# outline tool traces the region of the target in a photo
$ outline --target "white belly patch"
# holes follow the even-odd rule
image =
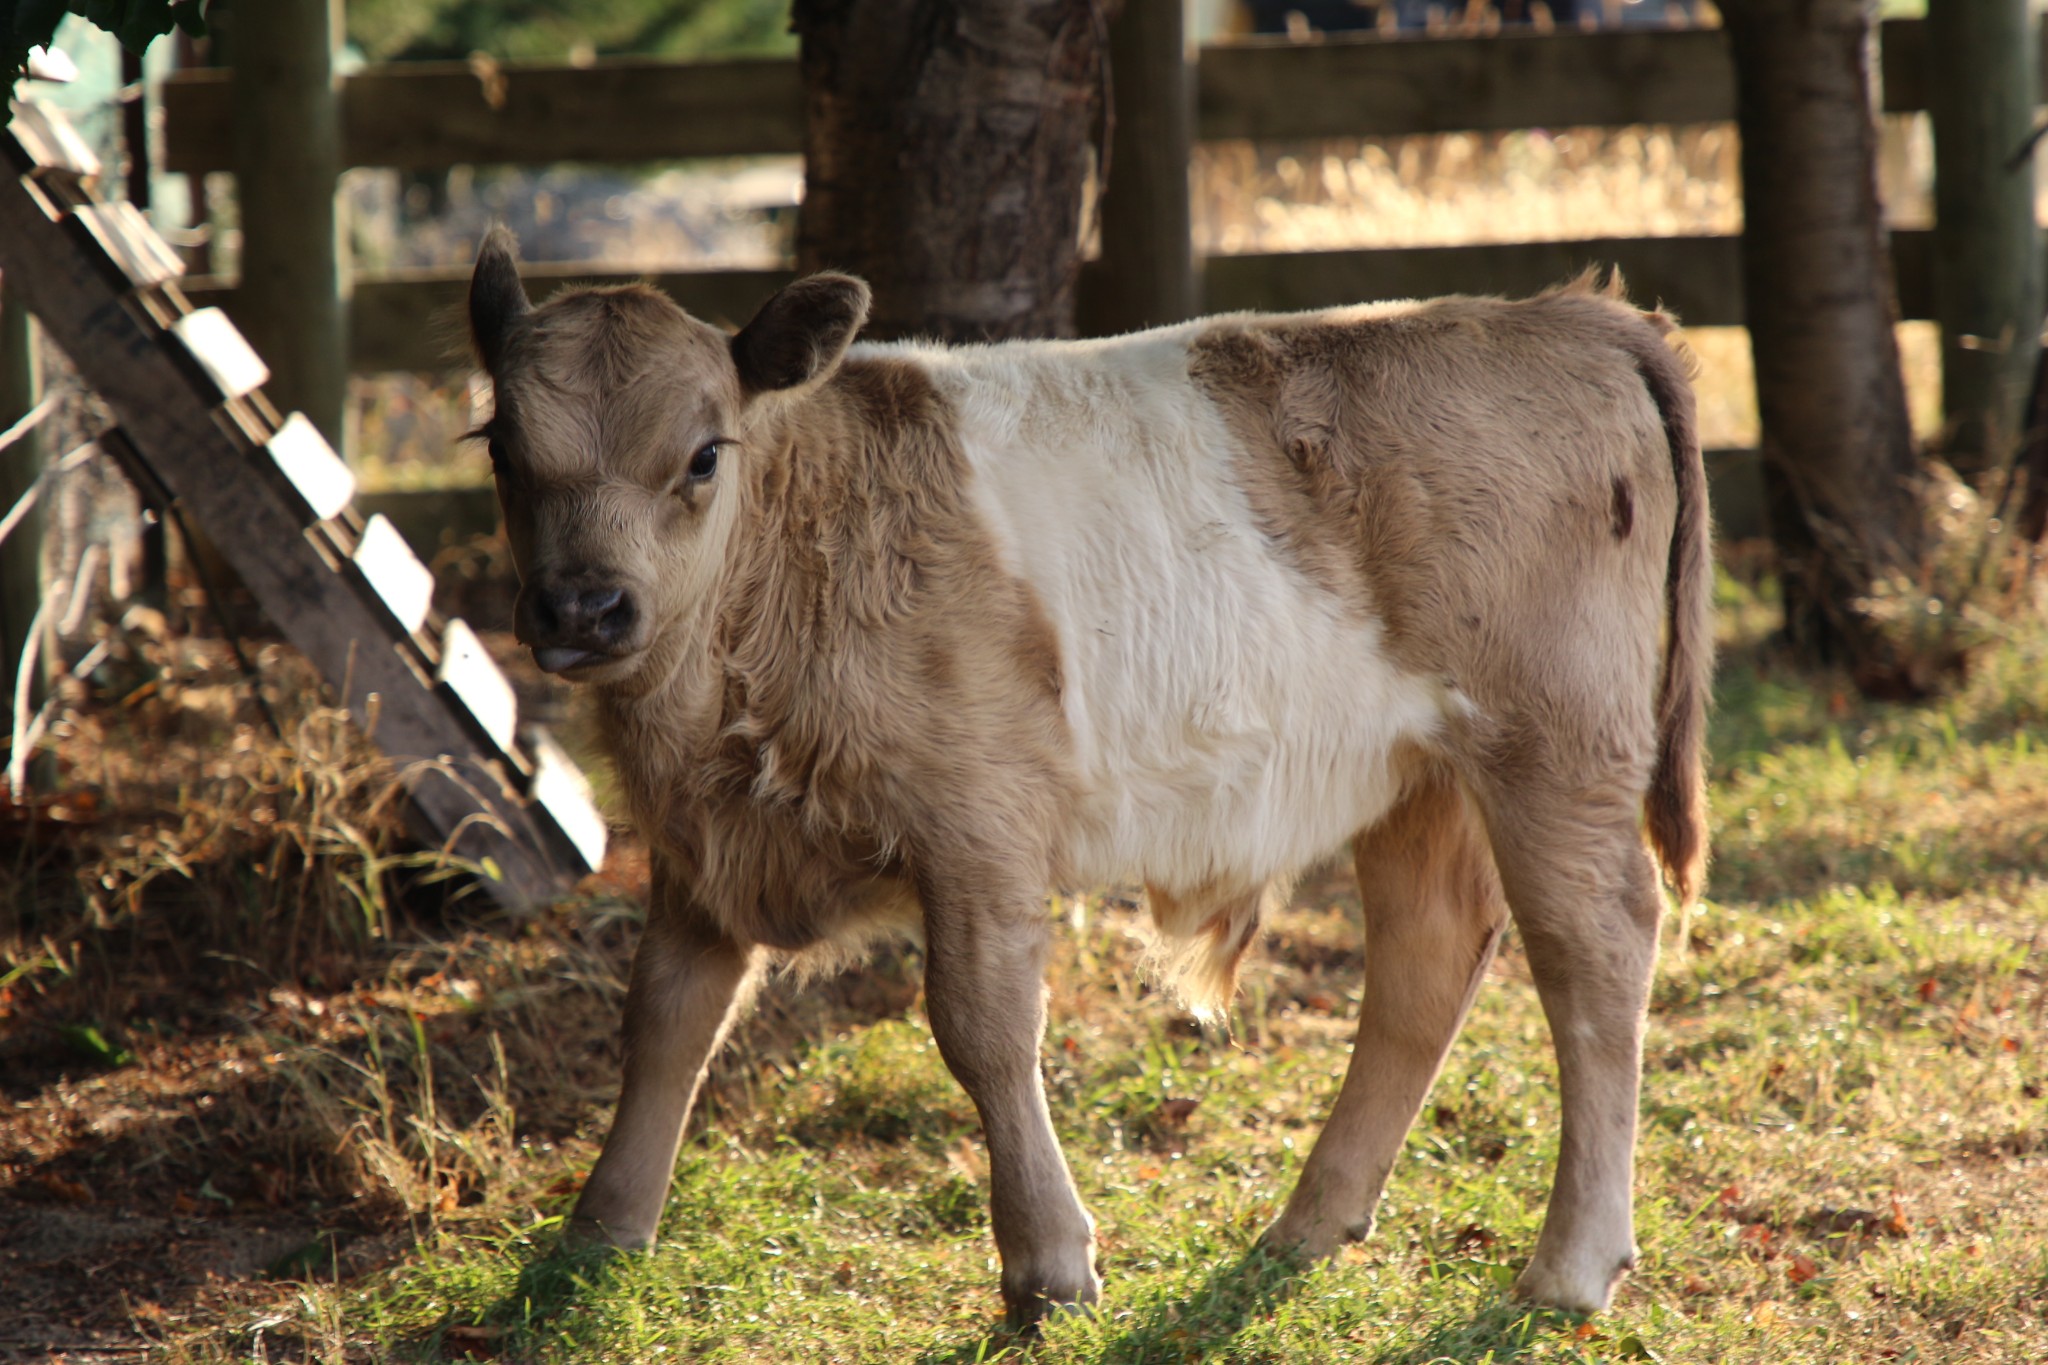
[[[1443,724],[1443,689],[1399,670],[1381,645],[1381,628],[1289,566],[1258,528],[1235,476],[1235,444],[1221,417],[1185,376],[1185,341],[1172,331],[1104,343],[950,352],[933,365],[934,379],[959,412],[978,505],[1009,567],[1034,588],[1060,640],[1066,713],[1085,790],[1058,848],[1059,871],[1072,887],[1141,880],[1166,889],[1251,888],[1301,869],[1383,815],[1400,791],[1391,758],[1402,742],[1428,738]]]

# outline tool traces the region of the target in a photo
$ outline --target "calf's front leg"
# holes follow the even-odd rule
[[[1081,1203],[1054,1133],[1040,1074],[1039,1049],[1044,1026],[1044,971],[1050,928],[1041,897],[1034,891],[1006,894],[995,888],[958,895],[928,885],[923,893],[927,954],[926,989],[929,1020],[944,1060],[975,1104],[982,1120],[990,1162],[992,1227],[1002,1263],[1002,1290],[1012,1324],[1029,1327],[1053,1307],[1091,1304],[1101,1292],[1093,1261],[1093,1223]]]
[[[571,1224],[571,1237],[633,1249],[651,1244],[669,1187],[685,1121],[707,1069],[756,970],[756,954],[721,933],[657,868],[646,931],[635,955],[625,1004],[623,1081],[620,1099],[611,1129],[577,1205]]]

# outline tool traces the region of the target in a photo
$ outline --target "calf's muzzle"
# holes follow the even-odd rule
[[[633,653],[640,645],[642,614],[628,588],[615,582],[591,583],[562,579],[531,580],[520,590],[514,612],[515,635],[532,649],[537,664],[545,671],[557,673]]]

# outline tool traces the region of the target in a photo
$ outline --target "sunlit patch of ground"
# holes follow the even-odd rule
[[[593,1157],[617,1075],[616,1015],[646,871],[630,840],[576,900],[522,925],[412,897],[371,918],[345,885],[390,846],[322,846],[309,866],[279,840],[345,808],[319,795],[329,750],[287,758],[263,734],[224,659],[190,645],[155,657],[157,690],[78,697],[67,768],[95,798],[8,848],[0,1053],[0,1358],[153,1344],[166,1359],[971,1360],[1004,1352],[985,1208],[986,1161],[973,1111],[946,1074],[923,1019],[914,952],[807,989],[777,982],[715,1072],[654,1254],[598,1266],[554,1255],[555,1227]],[[1714,783],[1718,857],[1712,891],[1681,950],[1671,927],[1651,1009],[1638,1188],[1642,1263],[1609,1313],[1587,1322],[1515,1308],[1501,1288],[1532,1247],[1556,1145],[1555,1070],[1525,964],[1512,938],[1406,1148],[1373,1237],[1305,1275],[1247,1256],[1288,1189],[1335,1093],[1359,1004],[1358,892],[1341,866],[1308,878],[1250,966],[1230,1034],[1206,1033],[1145,983],[1127,895],[1060,902],[1045,1067],[1055,1118],[1099,1227],[1108,1297],[1096,1318],[1054,1323],[1035,1357],[1046,1361],[1261,1360],[2028,1360],[2048,1358],[2048,1216],[2037,1197],[2048,1147],[2048,986],[2040,961],[2047,708],[2038,685],[2048,634],[2028,626],[1950,699],[1925,709],[1873,705],[1775,663],[1755,598],[1727,583]]]

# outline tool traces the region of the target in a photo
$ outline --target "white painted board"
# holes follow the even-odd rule
[[[407,632],[417,632],[423,624],[432,599],[433,577],[385,516],[379,513],[368,520],[353,557],[356,567]]]

